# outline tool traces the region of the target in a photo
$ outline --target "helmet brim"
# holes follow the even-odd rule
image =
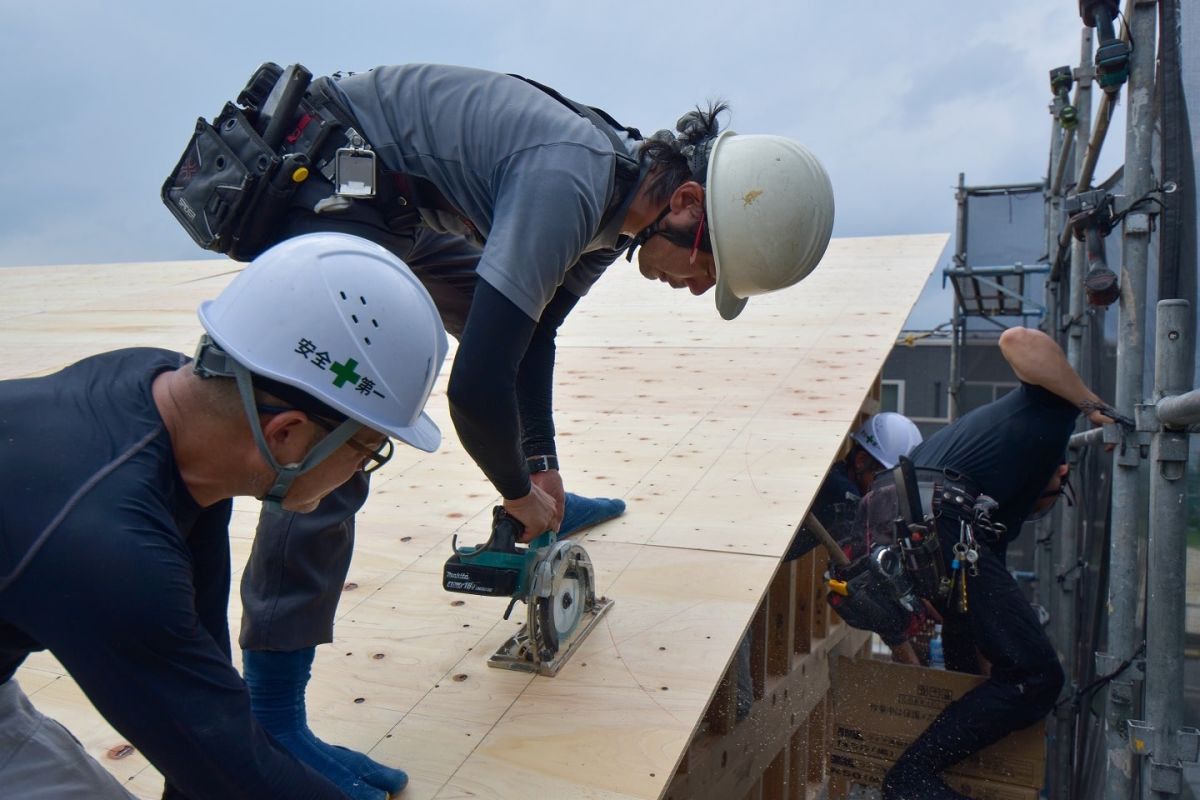
[[[747,303],[747,298],[738,297],[731,292],[726,284],[718,278],[715,288],[715,303],[719,314],[725,320],[733,320],[741,313]]]
[[[441,445],[441,433],[439,428],[426,412],[421,412],[420,416],[413,425],[406,428],[397,428],[385,432],[390,436],[424,452],[433,452]]]

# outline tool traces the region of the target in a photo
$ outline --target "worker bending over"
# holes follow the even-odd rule
[[[564,513],[570,514],[556,446],[552,396],[556,333],[581,298],[615,259],[636,252],[643,277],[699,296],[713,289],[717,310],[726,320],[738,316],[749,297],[793,285],[815,268],[832,232],[833,199],[827,174],[811,153],[791,139],[719,131],[720,104],[686,113],[673,130],[646,137],[598,111],[524,78],[464,67],[414,64],[313,80],[295,113],[289,113],[275,152],[285,162],[304,156],[307,178],[296,186],[280,181],[293,194],[275,220],[261,207],[241,227],[267,241],[314,230],[347,231],[372,239],[399,255],[428,287],[448,331],[459,340],[448,388],[451,417],[461,442],[529,536],[563,528]],[[367,496],[368,480],[362,474],[307,516],[263,516],[242,585],[244,666],[257,712],[304,757],[348,779],[327,756],[342,760],[347,770],[373,770],[378,791],[357,793],[359,800],[378,800],[394,786],[358,754],[320,743],[301,723],[314,645],[332,641],[333,620],[353,548],[353,516]],[[242,96],[251,125],[278,118],[279,87],[302,73],[256,76]],[[254,242],[214,240],[181,215],[197,242],[237,257]],[[195,185],[187,168],[164,191],[174,211]],[[585,519],[606,515],[584,499]],[[225,118],[235,130],[245,121],[234,114]]]
[[[964,796],[948,787],[938,774],[1003,737],[1043,719],[1053,709],[1065,679],[1055,651],[1035,613],[1005,565],[1005,550],[1029,517],[1047,512],[1062,492],[1067,473],[1064,453],[1081,411],[1096,425],[1112,422],[1112,409],[1082,383],[1053,339],[1036,330],[1015,328],[1003,332],[998,344],[1020,382],[1016,390],[956,420],[913,449],[910,473],[902,467],[878,477],[875,488],[862,499],[856,531],[868,548],[891,544],[897,536],[896,517],[918,525],[931,519],[941,557],[936,568],[945,581],[927,581],[925,572],[909,572],[915,590],[942,616],[946,667],[978,674],[981,655],[991,667],[986,681],[946,707],[899,759],[884,779],[883,796],[886,800],[961,800]],[[920,491],[905,491],[910,482]]]
[[[430,452],[440,443],[440,431],[422,411],[449,345],[428,292],[395,256],[373,243],[342,234],[314,234],[267,250],[198,312],[205,331],[194,361],[169,350],[138,348],[98,354],[45,377],[0,382],[0,592],[0,792],[6,798],[132,798],[63,728],[34,709],[12,676],[29,653],[46,648],[61,662],[99,712],[164,775],[165,797],[216,800],[275,798],[345,800],[346,792],[301,762],[257,723],[245,684],[231,663],[227,615],[230,572],[228,525],[234,496],[259,496],[272,513],[309,511],[348,477],[386,462],[393,438]]]

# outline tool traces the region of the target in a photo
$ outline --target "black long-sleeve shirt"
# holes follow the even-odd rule
[[[556,331],[579,298],[561,287],[536,324],[504,296],[482,280],[477,285],[448,386],[451,417],[464,447],[504,497],[515,500],[531,491],[524,456],[555,455],[552,394]]]
[[[102,715],[167,778],[169,794],[194,800],[275,797],[347,800],[333,784],[296,760],[256,724],[245,685],[231,663],[227,613],[230,573],[228,536],[229,500],[201,509],[190,496],[177,468],[169,439],[150,392],[154,377],[187,361],[181,354],[155,349],[131,349],[98,355],[44,378],[0,382],[0,682],[10,679],[30,651],[48,649],[56,656]]]

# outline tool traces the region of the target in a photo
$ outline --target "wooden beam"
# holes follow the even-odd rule
[[[686,776],[677,776],[665,796],[670,800],[721,800],[742,796],[753,788],[782,751],[803,744],[807,754],[799,759],[803,779],[793,785],[802,785],[811,780],[812,768],[823,774],[828,742],[826,708],[831,687],[830,670],[833,656],[858,652],[870,635],[844,626],[839,630],[818,644],[817,651],[797,659],[789,675],[769,681],[763,701],[755,704],[749,716],[726,735],[699,735],[688,750],[689,769]],[[789,766],[789,774],[797,769]]]
[[[790,670],[795,646],[797,579],[796,561],[789,561],[782,563],[771,585],[768,601],[769,632],[767,673],[772,676],[786,675]]]

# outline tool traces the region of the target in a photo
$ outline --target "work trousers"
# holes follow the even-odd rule
[[[261,513],[252,550],[241,584],[243,615],[239,643],[243,649],[293,651],[332,641],[334,616],[351,560],[354,538],[354,515],[366,500],[370,482],[365,474],[357,473],[351,480],[327,496],[312,513]],[[369,239],[391,250],[409,266],[432,296],[448,334],[461,336],[474,291],[481,247],[463,237],[438,233],[418,224],[395,231],[383,223],[369,206],[360,205],[344,215],[318,215],[297,207],[289,213],[281,239],[313,232],[343,232]],[[314,199],[301,193],[298,203],[311,205]]]
[[[1013,732],[1034,724],[1051,712],[1063,686],[1064,674],[1055,651],[1030,604],[1005,566],[1002,550],[979,547],[978,576],[968,577],[967,613],[961,615],[950,601],[938,607],[945,620],[943,631],[947,668],[978,673],[975,647],[992,665],[989,679],[946,707],[924,732],[902,755],[893,771],[898,777],[907,772],[939,772]],[[939,534],[947,565],[951,564],[953,543],[958,541],[958,523],[939,525]]]
[[[88,798],[92,800],[133,800],[133,796],[84,749],[81,744],[59,723],[43,715],[31,704],[14,678],[0,684],[0,794],[11,800],[60,800],[67,797]]]

